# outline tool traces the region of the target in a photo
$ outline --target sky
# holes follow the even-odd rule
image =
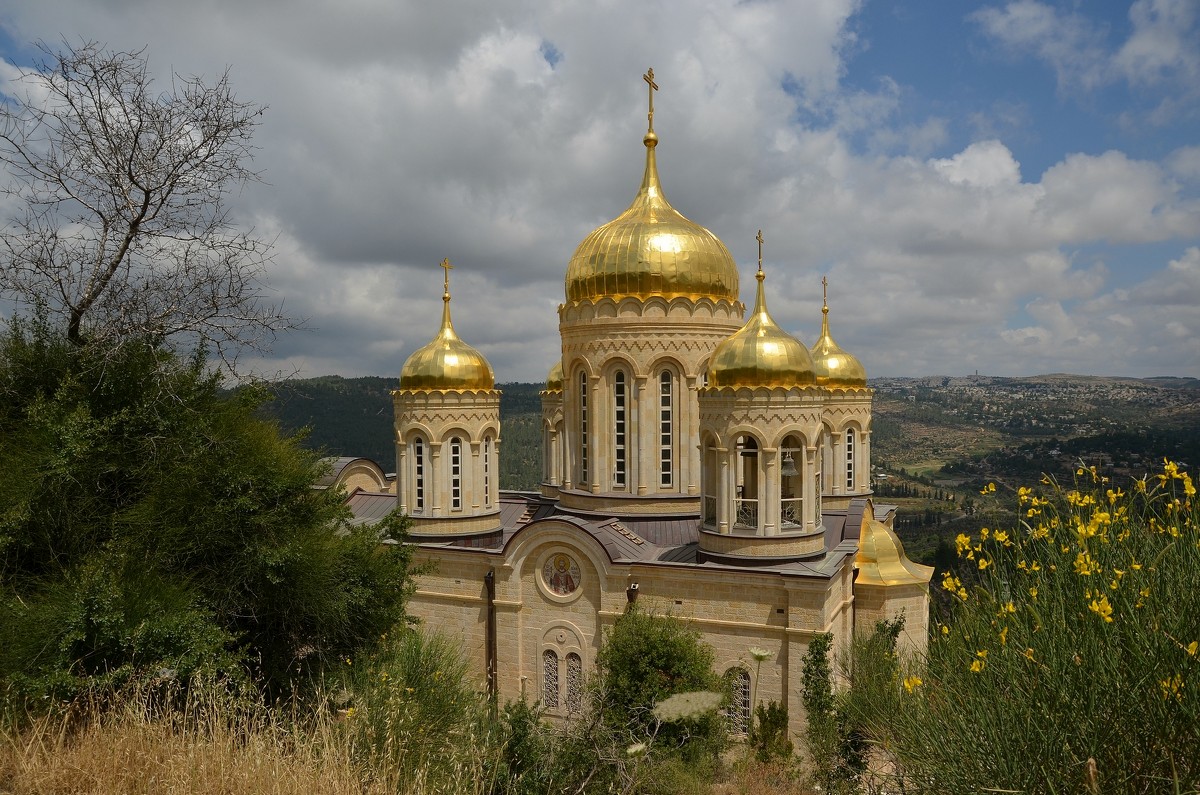
[[[587,232],[622,213],[636,194],[645,162],[646,68],[654,68],[658,166],[666,196],[680,212],[720,236],[741,267],[743,300],[752,304],[759,228],[763,231],[769,309],[778,323],[810,346],[820,332],[821,276],[828,276],[832,335],[875,376],[1077,374],[1200,377],[1200,0],[1086,1],[682,0],[339,0],[44,0],[0,5],[0,92],[39,55],[33,43],[98,41],[113,50],[144,50],[152,72],[166,85],[172,73],[214,78],[228,68],[239,98],[267,106],[254,139],[263,180],[232,198],[240,222],[274,243],[267,293],[304,327],[277,339],[270,354],[242,360],[262,374],[397,376],[407,356],[434,336],[441,316],[442,258],[451,259],[454,327],[491,361],[499,382],[541,381],[559,353],[557,317],[568,260]]]

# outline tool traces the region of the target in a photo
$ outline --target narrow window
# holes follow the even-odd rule
[[[627,387],[625,373],[621,371],[616,371],[614,379],[614,415],[615,437],[615,457],[614,488],[623,489],[626,484],[627,460],[627,450],[626,439],[627,427],[626,423],[627,413]]]
[[[579,375],[580,401],[579,470],[581,488],[587,489],[589,481],[588,460],[588,418],[587,373],[582,371]]]
[[[424,465],[425,447],[422,439],[418,436],[413,442],[414,469],[414,482],[415,488],[414,511],[421,512],[424,508],[425,484],[424,477]]]
[[[462,442],[457,436],[451,439],[450,448],[451,480],[451,510],[462,510]]]
[[[731,699],[726,714],[730,733],[737,735],[747,734],[750,725],[751,693],[751,686],[749,673],[743,668],[733,668],[726,672],[726,678],[729,683]]]
[[[491,477],[490,473],[491,449],[491,438],[489,436],[484,438],[483,451],[483,480],[484,504],[487,508],[491,506],[491,487],[490,489]]]
[[[669,371],[663,370],[660,377],[660,487],[670,487],[673,482],[673,412],[672,377]]]
[[[543,706],[547,709],[557,710],[559,706],[559,676],[558,655],[552,650],[546,650],[543,654]]]
[[[846,490],[853,491],[855,487],[855,432],[853,428],[848,428],[845,433],[845,453],[846,475]]]
[[[568,713],[575,713],[580,711],[582,704],[583,683],[582,678],[582,664],[581,657],[573,652],[568,654],[566,658],[567,666],[567,683],[566,706]]]

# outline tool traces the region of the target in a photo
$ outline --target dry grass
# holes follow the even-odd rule
[[[252,711],[216,712],[208,705],[191,705],[182,716],[154,717],[135,699],[129,706],[105,713],[86,707],[72,715],[37,719],[20,732],[6,731],[0,735],[0,792],[22,795],[107,795],[111,793],[169,793],[183,795],[318,795],[348,793],[372,795],[389,791],[384,782],[373,779],[354,766],[347,743],[339,740],[338,726],[331,720],[312,721],[303,732],[288,730],[277,721],[264,721]]]

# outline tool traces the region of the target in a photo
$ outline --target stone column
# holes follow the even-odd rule
[[[469,441],[471,460],[469,486],[469,502],[472,514],[479,515],[481,506],[487,501],[482,493],[484,485],[483,468],[481,454],[482,441]],[[463,504],[467,504],[466,499]]]
[[[680,453],[680,492],[694,497],[701,492],[697,481],[701,476],[698,425],[698,384],[696,376],[687,376],[682,380],[686,385],[680,398],[680,408],[685,419],[678,446]]]
[[[817,506],[815,477],[816,469],[816,457],[820,452],[817,446],[805,446],[804,466],[802,480],[803,502],[802,507],[804,519],[803,525],[806,532],[815,530],[819,523],[819,518],[816,514]]]
[[[716,477],[717,493],[717,524],[718,532],[722,534],[730,533],[732,521],[732,496],[735,492],[731,481],[730,448],[726,447],[716,447],[716,454],[718,470]],[[736,449],[733,454],[736,455]]]
[[[409,480],[407,468],[407,447],[402,441],[398,441],[396,446],[397,454],[396,485],[397,501],[399,511],[405,515],[409,514],[408,501],[408,486]]]
[[[760,469],[759,504],[758,502],[760,535],[773,536],[779,534],[780,497],[779,452],[778,448],[761,448]]]
[[[442,442],[429,441],[429,454],[430,464],[427,468],[426,477],[428,485],[427,498],[430,506],[429,515],[433,517],[438,517],[442,515],[443,496],[442,491],[441,452]]]

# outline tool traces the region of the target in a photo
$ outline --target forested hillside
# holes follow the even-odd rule
[[[398,385],[395,379],[380,377],[343,378],[337,375],[285,381],[272,386],[275,399],[262,408],[264,414],[274,419],[287,431],[307,430],[304,446],[331,456],[361,456],[377,461],[386,472],[395,469],[392,390]],[[537,487],[541,469],[540,384],[511,383],[501,385],[501,487],[507,489],[533,489]]]

